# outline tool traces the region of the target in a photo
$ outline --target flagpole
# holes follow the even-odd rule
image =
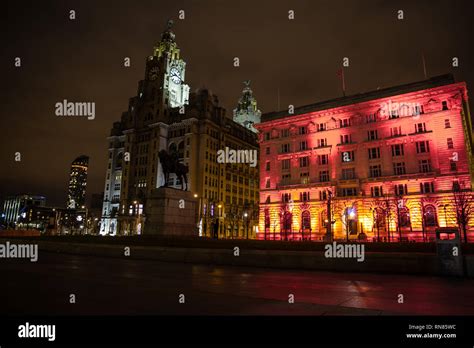
[[[280,90],[278,86],[277,91],[277,111],[280,111]]]
[[[345,81],[344,68],[342,68],[342,80],[343,94],[344,98],[346,96],[345,91]]]
[[[424,52],[422,52],[422,60],[423,64],[424,78],[427,79],[427,76],[426,65]]]

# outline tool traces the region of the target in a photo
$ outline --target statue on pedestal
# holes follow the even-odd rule
[[[162,168],[164,177],[164,187],[168,186],[169,173],[175,173],[176,177],[181,181],[181,189],[187,191],[187,175],[189,171],[188,166],[179,162],[178,154],[174,152],[170,154],[167,150],[161,150],[158,154]]]

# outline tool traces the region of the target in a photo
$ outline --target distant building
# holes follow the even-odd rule
[[[11,196],[6,198],[4,202],[4,206],[3,211],[4,217],[3,217],[5,224],[10,227],[14,227],[18,221],[22,218],[26,217],[28,207],[35,206],[40,207],[44,207],[47,199],[43,196],[37,195],[31,195],[25,194],[23,195]]]
[[[56,219],[57,215],[56,208],[49,207],[36,205],[29,205],[25,210],[25,214],[22,214],[19,219],[16,227],[19,229],[26,230],[35,229],[40,231],[41,233],[54,234],[56,233]]]
[[[80,209],[55,209],[57,213],[56,216],[56,233],[64,235],[91,234],[96,229],[93,225],[93,220],[89,214],[88,208]]]
[[[261,117],[261,111],[257,107],[257,102],[250,87],[250,80],[246,80],[248,81],[244,81],[245,87],[243,90],[241,98],[239,99],[238,106],[233,111],[233,117],[234,121],[251,130],[256,133],[257,129],[253,125],[260,123]]]
[[[66,206],[69,209],[76,209],[80,208],[85,205],[85,198],[87,181],[87,177],[89,157],[84,155],[82,155],[74,160],[71,164],[70,176],[68,190],[68,194]]]
[[[320,240],[331,234],[335,239],[357,239],[362,238],[390,240],[431,240],[437,227],[458,226],[460,212],[453,192],[472,192],[473,128],[469,109],[466,83],[456,83],[452,75],[445,75],[427,80],[321,102],[297,108],[289,115],[287,111],[264,114],[258,128],[260,132],[260,238]],[[470,224],[472,228],[474,217],[471,213]]]

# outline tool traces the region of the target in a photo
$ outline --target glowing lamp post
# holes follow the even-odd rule
[[[222,233],[221,229],[221,225],[222,209],[222,205],[220,204],[218,204],[218,215],[217,219],[218,227],[218,237],[219,239],[219,235]]]
[[[246,239],[248,239],[248,234],[249,224],[248,213],[246,212],[245,211],[244,215],[246,227]]]

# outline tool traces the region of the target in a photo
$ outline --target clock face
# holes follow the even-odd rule
[[[158,67],[154,67],[150,69],[149,76],[150,80],[154,80],[158,77],[159,69]]]
[[[178,69],[174,67],[170,69],[170,77],[173,83],[174,82],[175,84],[179,84],[181,81],[180,73]]]

